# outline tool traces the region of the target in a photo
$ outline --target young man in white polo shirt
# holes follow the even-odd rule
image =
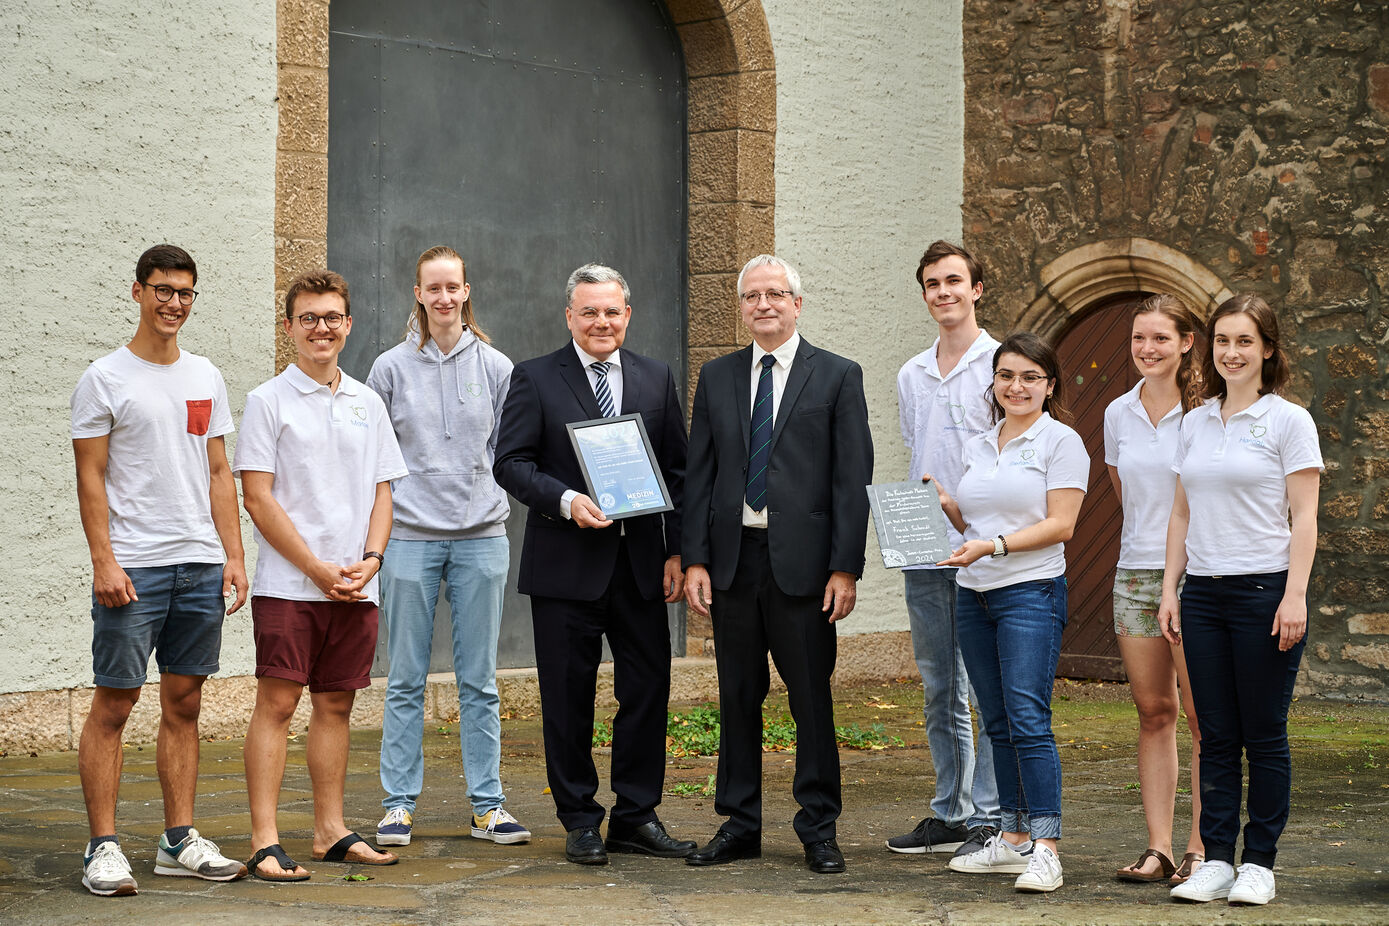
[[[356,690],[367,686],[377,637],[377,572],[384,557],[392,521],[390,482],[408,474],[386,410],[379,396],[341,371],[336,362],[351,328],[349,290],[342,276],[326,270],[302,274],[287,289],[285,328],[296,346],[296,362],[249,394],[233,468],[242,480],[245,507],[254,522],[259,551],[252,601],[258,684],[256,702],[244,746],[254,854],[248,864],[254,877],[272,881],[299,881],[310,877],[279,846],[276,812],[286,756],[286,732],[305,685],[309,688],[313,708],[306,743],[314,800],[314,860],[386,866],[399,860],[392,853],[376,851],[344,824],[343,803],[349,740],[349,717]]]
[[[157,756],[166,827],[157,851],[155,873],[227,881],[246,876],[245,866],[227,859],[192,827],[199,752],[198,722],[203,681],[218,669],[223,618],[245,603],[247,585],[234,481],[227,465],[223,436],[233,429],[223,378],[208,359],[180,350],[176,339],[196,297],[197,268],[190,255],[180,247],[163,243],[146,250],[138,260],[131,294],[140,310],[136,333],[126,346],[91,363],[71,397],[71,420],[80,513],[93,564],[92,595],[94,694],[80,738],[78,764],[92,837],[84,857],[83,885],[102,896],[137,894],[137,884],[115,834],[115,814],[122,764],[122,733],[130,712],[139,699],[152,652],[160,673],[160,721]],[[223,599],[236,589],[230,609]]]
[[[997,831],[999,808],[990,743],[981,726],[976,750],[969,709],[972,696],[956,634],[956,569],[926,566],[903,569],[914,653],[925,691],[925,724],[935,772],[936,791],[931,810],[910,833],[887,840],[888,849],[900,853],[952,852],[960,855],[978,849]],[[909,479],[919,479],[928,474],[953,495],[963,470],[962,449],[966,440],[992,427],[989,399],[993,354],[1000,343],[977,325],[975,306],[983,291],[982,266],[967,250],[944,241],[935,241],[923,254],[916,273],[925,303],[940,332],[934,344],[902,366],[898,378],[900,422],[904,441],[911,453]],[[948,526],[952,550],[964,539]]]

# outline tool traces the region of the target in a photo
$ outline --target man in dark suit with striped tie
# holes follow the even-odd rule
[[[872,479],[872,450],[861,370],[856,363],[810,345],[795,329],[802,303],[799,273],[787,261],[763,254],[748,261],[737,281],[742,317],[755,343],[703,365],[692,408],[682,548],[686,570],[686,600],[699,613],[712,615],[720,691],[721,729],[715,811],[729,817],[709,843],[686,859],[691,865],[712,865],[761,855],[762,704],[769,689],[768,652],[786,684],[798,731],[793,793],[801,808],[793,822],[812,872],[839,873],[846,867],[835,837],[841,805],[840,774],[830,683],[836,656],[835,622],[851,613],[864,563],[868,508],[865,487]]]
[[[528,509],[517,589],[531,598],[548,779],[559,819],[567,831],[566,858],[578,864],[606,864],[608,852],[629,852],[669,857],[686,857],[696,845],[670,837],[655,814],[663,791],[671,650],[665,605],[681,599],[683,583],[679,550],[686,439],[674,378],[667,364],[621,349],[632,312],[627,281],[614,269],[592,263],[574,270],[567,283],[566,321],[573,340],[553,353],[516,364],[499,426],[494,471],[497,482]],[[610,520],[584,491],[585,483],[565,424],[639,412],[675,508],[670,512]],[[591,753],[596,675],[605,633],[614,658],[614,689],[620,706],[614,721],[611,785],[616,796],[605,841],[598,834],[606,812],[595,798],[599,782]]]

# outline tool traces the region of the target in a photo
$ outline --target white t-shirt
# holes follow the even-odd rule
[[[1033,525],[1047,518],[1047,491],[1074,487],[1086,491],[1091,460],[1077,432],[1044,413],[1025,433],[1007,442],[1001,453],[997,450],[1002,421],[989,431],[968,440],[963,450],[964,471],[954,497],[967,524],[968,538],[989,540]],[[1058,577],[1065,574],[1064,544],[1059,542],[1037,550],[1012,552],[1001,557],[986,556],[957,572],[956,581],[961,587],[981,592],[1025,582]]]
[[[942,377],[938,363],[939,337],[930,348],[903,364],[897,379],[900,425],[904,443],[912,454],[908,479],[914,481],[929,472],[952,495],[963,472],[962,449],[967,440],[992,428],[989,392],[992,386],[992,357],[1000,343],[982,329],[975,340],[948,374]],[[953,549],[962,545],[963,537],[947,522],[947,533]],[[924,565],[904,568],[909,569],[939,567]]]
[[[77,439],[109,436],[105,479],[111,546],[117,563],[124,568],[224,562],[224,553],[211,516],[208,441],[234,430],[222,375],[208,359],[182,350],[173,364],[148,363],[123,347],[93,362],[82,375],[71,397],[71,437]]]
[[[1306,409],[1270,393],[1222,423],[1220,401],[1214,397],[1182,418],[1178,450],[1172,468],[1179,475],[1191,510],[1186,542],[1188,573],[1201,576],[1240,575],[1285,571],[1289,566],[1291,537],[1286,475],[1306,469],[1324,470],[1315,423]]]
[[[1177,449],[1182,415],[1180,402],[1167,412],[1154,428],[1140,399],[1140,393],[1145,380],[1141,380],[1133,389],[1111,402],[1105,411],[1103,427],[1106,465],[1117,467],[1122,489],[1123,522],[1118,567],[1126,569],[1163,569],[1165,562],[1165,537],[1175,493],[1176,476],[1171,467]]]
[[[378,484],[408,475],[385,405],[375,393],[343,372],[336,394],[292,364],[280,375],[249,392],[233,466],[238,476],[247,471],[274,473],[272,493],[314,555],[327,562],[348,566],[361,560]],[[257,528],[258,559],[252,594],[306,602],[326,600],[321,590],[268,543]],[[376,576],[363,589],[368,601],[378,602]]]

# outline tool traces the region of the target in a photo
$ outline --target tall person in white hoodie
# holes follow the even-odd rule
[[[501,844],[525,842],[532,834],[505,810],[500,777],[500,718],[495,673],[500,620],[509,561],[509,545],[505,530],[510,504],[492,476],[497,424],[510,381],[512,364],[476,325],[463,259],[454,249],[442,245],[425,251],[417,261],[415,299],[405,341],[377,357],[366,382],[386,405],[410,474],[393,485],[394,521],[389,561],[382,568],[382,610],[388,629],[389,679],[384,713],[380,768],[386,813],[376,829],[378,845],[409,845],[414,811],[423,786],[423,707],[437,601],[442,580],[451,609],[453,661],[459,695],[462,764],[473,812],[471,835]]]

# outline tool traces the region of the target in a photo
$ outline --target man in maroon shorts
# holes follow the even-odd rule
[[[383,865],[399,861],[392,853],[376,851],[344,824],[343,804],[349,741],[349,718],[356,690],[367,686],[377,637],[377,580],[392,522],[390,482],[407,474],[386,409],[377,395],[338,369],[337,360],[352,325],[348,288],[341,275],[325,270],[302,274],[288,287],[284,325],[298,352],[294,365],[249,393],[233,468],[242,481],[245,508],[255,524],[259,553],[251,598],[259,686],[245,745],[245,763],[252,824],[250,874],[267,881],[299,881],[310,877],[279,845],[276,814],[287,749],[286,732],[306,684],[313,708],[307,738],[307,758],[314,798],[313,859],[320,861]]]

